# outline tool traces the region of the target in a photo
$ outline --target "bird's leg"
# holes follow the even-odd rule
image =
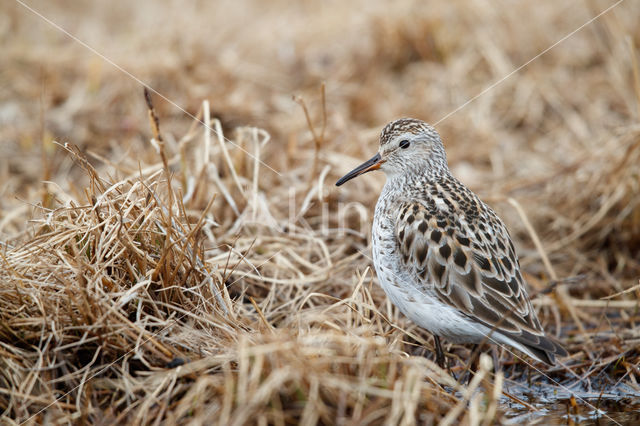
[[[463,371],[461,376],[462,378],[462,383],[468,385],[470,382],[472,377],[477,371],[479,364],[479,357],[482,345],[480,344],[474,344],[472,348],[470,358]]]
[[[500,360],[498,347],[494,346],[492,346],[491,351],[492,352],[493,366],[494,374],[498,372],[500,365]]]
[[[471,354],[470,367],[470,371],[473,371],[473,373],[476,373],[478,369],[479,365],[479,360],[482,347],[482,344],[473,344]]]
[[[435,335],[434,335],[436,354],[436,362],[440,368],[445,369],[445,360],[446,358],[440,342],[439,336]]]

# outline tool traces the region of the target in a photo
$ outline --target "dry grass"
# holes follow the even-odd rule
[[[191,9],[177,2],[113,7],[50,2],[40,11],[189,112],[191,117],[155,94],[149,122],[141,86],[43,22],[17,3],[2,5],[0,135],[4,141],[0,166],[0,409],[5,423],[73,423],[196,424],[216,420],[219,424],[362,423],[490,423],[504,420],[503,382],[550,383],[541,373],[507,351],[498,352],[504,373],[492,374],[489,358],[482,358],[480,371],[468,385],[460,385],[431,362],[431,337],[401,316],[378,288],[368,255],[368,225],[384,177],[371,175],[335,190],[333,181],[376,150],[376,132],[393,117],[415,116],[434,123],[613,3],[600,1],[563,6],[553,3],[416,2],[290,3],[275,0],[268,2],[198,4]],[[562,365],[543,372],[562,384],[605,393],[622,385],[639,393],[640,199],[640,84],[638,57],[640,7],[627,1],[439,124],[454,173],[498,210],[511,229],[543,324],[563,341],[571,354]],[[463,372],[470,350],[449,344],[456,374]]]

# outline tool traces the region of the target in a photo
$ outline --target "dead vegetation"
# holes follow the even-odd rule
[[[6,423],[70,423],[197,424],[214,420],[221,424],[499,423],[506,415],[500,394],[533,409],[502,385],[511,382],[542,383],[605,393],[619,385],[639,393],[640,199],[640,88],[637,53],[639,7],[625,2],[449,117],[450,112],[612,4],[598,1],[569,8],[553,2],[486,5],[481,2],[358,4],[300,2],[294,6],[275,0],[268,3],[199,5],[197,11],[169,1],[161,10],[152,2],[111,8],[99,5],[68,9],[54,1],[39,10],[167,98],[151,93],[156,112],[144,106],[142,87],[18,5],[4,5],[0,26],[4,62],[0,112],[2,145],[0,217],[0,410]],[[548,372],[503,350],[498,353],[504,373],[492,374],[488,356],[469,385],[460,385],[431,362],[431,338],[396,312],[377,285],[368,252],[369,222],[383,177],[370,175],[336,191],[334,180],[376,150],[376,135],[387,120],[412,115],[439,124],[454,173],[497,209],[511,229],[543,324],[562,340],[572,355]],[[464,370],[469,348],[449,344],[457,376]],[[577,400],[584,411],[605,402]],[[95,23],[94,32],[72,22]]]

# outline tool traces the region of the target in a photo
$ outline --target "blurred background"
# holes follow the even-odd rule
[[[611,317],[633,321],[637,287],[610,303],[600,299],[637,286],[640,269],[640,2],[630,0],[554,1],[477,0],[465,1],[190,1],[5,1],[0,3],[0,239],[13,248],[37,236],[30,220],[43,217],[43,210],[69,205],[69,200],[81,200],[89,178],[57,142],[75,144],[99,172],[117,181],[159,163],[142,91],[143,84],[150,86],[169,156],[179,156],[184,148],[186,161],[170,163],[178,176],[187,175],[198,154],[183,141],[202,114],[203,101],[209,101],[212,116],[220,121],[232,160],[247,177],[237,188],[253,186],[262,201],[260,221],[237,213],[252,201],[235,193],[215,198],[212,211],[216,224],[207,247],[212,257],[225,252],[217,244],[237,238],[258,238],[258,254],[266,261],[270,250],[267,238],[296,226],[322,248],[288,254],[274,269],[260,269],[268,276],[295,278],[314,285],[312,290],[345,295],[371,261],[354,253],[368,253],[368,224],[355,232],[337,232],[339,207],[349,202],[361,207],[347,218],[346,227],[357,227],[356,215],[371,213],[384,180],[383,174],[370,174],[336,190],[335,180],[377,151],[379,132],[386,123],[399,117],[414,117],[433,123],[442,136],[453,173],[499,213],[510,229],[534,294],[560,282],[560,311],[549,296],[536,302],[554,334],[572,335],[577,345],[587,342],[584,359],[596,348],[585,336],[602,332],[609,307],[618,309]],[[271,138],[260,147],[260,176],[251,175],[254,147],[237,129],[247,126],[266,130]],[[203,212],[212,193],[221,193],[215,181],[187,203],[190,212]],[[409,327],[376,288],[373,299],[402,325]],[[598,347],[600,359],[615,359],[620,340]],[[313,269],[325,257],[344,262],[339,268]],[[212,154],[223,179],[230,179],[221,153]],[[277,298],[264,303],[278,310]],[[266,293],[254,289],[259,304]],[[238,207],[231,208],[228,200],[236,197]],[[304,265],[284,271],[289,263]]]

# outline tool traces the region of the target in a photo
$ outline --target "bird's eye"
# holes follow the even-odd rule
[[[410,144],[409,140],[403,140],[399,143],[399,147],[403,149],[409,148]]]

